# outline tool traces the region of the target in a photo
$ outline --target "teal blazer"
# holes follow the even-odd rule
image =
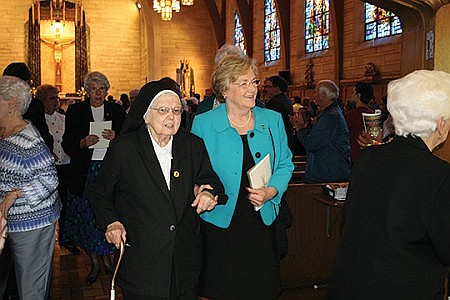
[[[222,104],[215,109],[196,116],[192,126],[192,132],[204,140],[214,170],[218,175],[225,188],[225,193],[229,196],[226,205],[218,205],[213,210],[202,213],[200,218],[221,228],[227,228],[230,224],[236,205],[241,181],[243,157],[243,148],[242,141],[236,129],[230,126],[226,112],[226,104]],[[268,185],[277,189],[278,193],[275,197],[265,203],[259,211],[263,221],[266,225],[272,224],[279,212],[281,197],[286,190],[294,168],[292,161],[292,155],[288,147],[287,139],[282,117],[278,112],[258,107],[252,109],[254,116],[254,129],[247,132],[250,151],[256,163],[262,159],[269,153],[271,158],[272,176]]]

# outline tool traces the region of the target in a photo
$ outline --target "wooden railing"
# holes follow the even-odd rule
[[[294,156],[293,158],[294,168],[291,179],[290,183],[294,184],[296,183],[300,183],[304,182],[305,175],[306,161],[306,157],[304,156]]]

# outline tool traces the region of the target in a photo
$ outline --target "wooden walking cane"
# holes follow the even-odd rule
[[[123,240],[121,240],[120,247],[120,253],[119,258],[116,265],[112,279],[111,284],[111,289],[110,300],[115,300],[115,279],[119,269],[120,265],[124,252],[125,249]]]

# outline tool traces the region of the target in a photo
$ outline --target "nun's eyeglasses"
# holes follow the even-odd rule
[[[181,115],[181,114],[183,111],[183,107],[175,107],[171,108],[165,107],[159,107],[157,108],[150,108],[150,109],[158,111],[159,114],[162,115],[166,115],[171,111],[172,111],[174,115]]]

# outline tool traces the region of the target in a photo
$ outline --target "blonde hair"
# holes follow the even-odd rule
[[[406,136],[411,135],[426,138],[436,129],[439,116],[442,116],[444,120],[450,120],[450,74],[442,71],[417,70],[399,79],[392,81],[388,84],[387,97],[387,108],[392,117],[397,135]]]
[[[217,99],[221,102],[225,101],[223,93],[229,89],[231,83],[235,82],[239,76],[244,75],[248,70],[252,70],[257,76],[258,71],[254,60],[246,56],[230,55],[224,57],[214,69],[212,73],[211,80],[211,85],[213,89],[215,95]]]

